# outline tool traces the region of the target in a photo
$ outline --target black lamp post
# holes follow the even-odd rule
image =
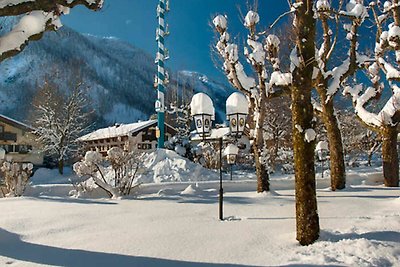
[[[215,118],[215,110],[211,98],[207,95],[203,93],[197,93],[192,98],[191,105],[191,114],[194,119],[196,131],[203,140],[214,141],[219,141],[219,170],[220,178],[219,201],[219,219],[223,221],[223,194],[222,171],[222,157],[223,137],[221,136],[214,138],[210,138],[212,122]],[[248,102],[244,95],[237,93],[233,93],[227,100],[226,104],[227,116],[229,121],[230,135],[236,138],[242,135],[245,125],[246,117],[248,113]]]

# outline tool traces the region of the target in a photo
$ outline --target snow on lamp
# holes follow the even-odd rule
[[[193,116],[196,130],[199,135],[204,138],[210,135],[211,128],[212,122],[215,118],[215,111],[212,100],[207,94],[203,93],[198,93],[193,96],[190,106],[191,108],[191,115]]]
[[[245,96],[240,93],[236,92],[231,94],[228,98],[226,102],[226,109],[227,119],[229,122],[229,126],[231,136],[239,137],[242,135],[244,130],[248,113],[248,102]]]
[[[317,152],[318,160],[321,161],[325,161],[327,158],[327,154],[329,149],[328,148],[328,142],[324,141],[319,141],[315,149],[316,154]]]
[[[225,148],[224,152],[224,156],[225,155],[227,159],[227,163],[230,165],[234,165],[236,162],[237,157],[239,150],[239,149],[236,145],[232,144],[230,144]]]

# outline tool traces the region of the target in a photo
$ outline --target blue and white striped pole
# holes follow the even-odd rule
[[[164,37],[168,34],[166,31],[165,14],[168,10],[168,0],[160,0],[157,9],[158,23],[157,38],[158,46],[158,51],[156,56],[157,68],[157,84],[158,98],[156,104],[156,108],[158,120],[158,125],[157,123],[158,131],[158,148],[164,148],[164,135],[165,130],[164,127],[165,115],[164,92],[165,94],[166,76],[167,74],[164,66],[164,62],[166,59],[166,50],[164,44]]]

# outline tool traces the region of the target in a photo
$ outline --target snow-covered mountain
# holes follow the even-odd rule
[[[57,32],[49,32],[39,41],[30,43],[26,49],[18,55],[1,63],[0,68],[0,113],[7,115],[20,120],[27,120],[31,106],[31,101],[37,90],[47,76],[63,87],[69,86],[78,80],[82,80],[89,88],[93,106],[96,111],[98,126],[108,125],[116,122],[123,123],[146,119],[154,112],[154,101],[156,97],[156,92],[153,87],[153,77],[155,73],[154,57],[139,49],[121,40],[114,38],[106,38],[80,34],[67,27],[64,27]],[[179,84],[192,82],[195,92],[200,91],[207,92],[215,101],[217,107],[217,115],[221,120],[224,116],[224,101],[232,90],[227,86],[210,80],[205,76],[195,72],[183,71],[180,75]],[[12,24],[12,20],[2,21],[2,29],[7,30]],[[172,79],[171,84],[178,83]]]
[[[219,123],[224,121],[226,116],[225,113],[226,100],[229,96],[229,95],[235,91],[234,89],[226,84],[210,79],[203,74],[197,72],[191,71],[179,71],[177,76],[179,84],[184,87],[183,84],[187,84],[192,85],[195,93],[201,92],[205,93],[211,97],[213,101],[216,113],[216,121]]]

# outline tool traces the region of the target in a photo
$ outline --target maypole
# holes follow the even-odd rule
[[[157,31],[156,38],[158,45],[158,49],[155,61],[157,65],[157,74],[156,78],[157,94],[158,98],[155,104],[158,120],[157,128],[158,148],[164,148],[164,143],[165,131],[164,127],[165,115],[165,106],[164,99],[165,87],[168,82],[168,75],[165,69],[164,61],[168,58],[168,52],[164,45],[164,37],[169,34],[166,28],[165,17],[165,13],[169,11],[169,0],[160,0],[157,8],[158,26]]]

